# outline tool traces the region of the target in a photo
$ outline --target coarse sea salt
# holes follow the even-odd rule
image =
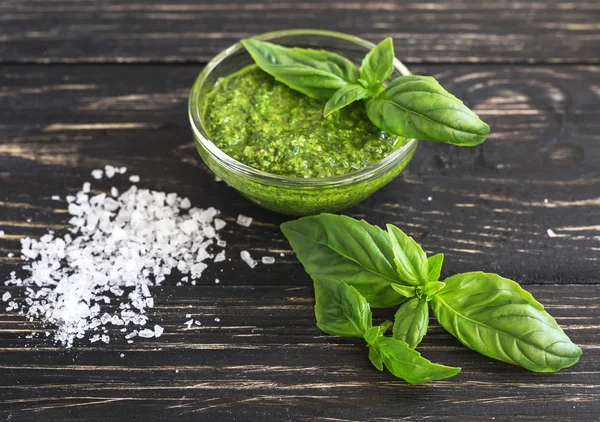
[[[91,184],[86,182],[77,194],[67,196],[70,229],[63,235],[50,231],[38,240],[27,238],[21,239],[21,254],[26,263],[21,267],[26,277],[18,278],[13,270],[5,284],[25,287],[25,300],[21,305],[15,301],[8,302],[7,311],[18,311],[24,313],[29,321],[39,320],[46,326],[55,326],[54,340],[67,347],[71,347],[76,339],[109,343],[112,337],[121,335],[131,343],[133,337],[154,338],[163,335],[164,327],[143,328],[149,321],[148,310],[154,306],[153,286],[160,285],[173,270],[180,271],[182,282],[195,284],[215,255],[208,250],[212,245],[225,246],[217,232],[225,226],[214,217],[220,212],[212,207],[205,209],[193,207],[189,199],[180,197],[173,193],[157,192],[133,186],[121,193],[115,188],[110,193],[90,194]],[[99,179],[125,173],[126,169],[107,166],[102,170],[93,170],[92,177]],[[123,326],[115,333],[107,331],[108,326]],[[119,297],[118,306],[111,305],[111,298]],[[2,297],[7,302],[11,297],[7,291]],[[131,176],[132,182],[139,182],[139,177]],[[225,257],[223,250],[216,255]]]
[[[250,217],[240,214],[239,214],[237,218],[237,224],[246,227],[250,227],[250,226],[252,223],[253,219]]]
[[[251,268],[252,268],[256,267],[257,263],[251,256],[249,252],[245,250],[242,250],[240,254],[241,259]]]

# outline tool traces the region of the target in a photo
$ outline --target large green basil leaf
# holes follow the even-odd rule
[[[329,214],[322,214],[315,216],[305,217],[281,224],[281,229],[307,272],[313,280],[318,280],[322,277],[341,280],[354,287],[365,297],[372,307],[388,307],[396,305],[404,301],[404,297],[394,291],[391,286],[392,283],[402,283],[394,267],[394,255],[387,233],[376,226],[344,216]]]
[[[426,334],[429,320],[429,308],[426,298],[413,297],[400,306],[396,313],[393,328],[393,337],[406,342],[411,349],[415,348]]]
[[[315,299],[315,313],[317,321],[317,326],[324,332],[328,334],[335,335],[357,337],[363,337],[365,333],[372,325],[372,317],[369,305],[363,296],[354,288],[339,280],[324,278],[314,281]]]
[[[349,84],[357,83],[359,75],[359,70],[351,61],[337,54],[323,50],[305,49],[295,47],[291,48],[253,39],[246,39],[240,41],[260,68],[280,82],[312,98],[328,99],[339,89]]]
[[[394,256],[394,261],[398,273],[401,279],[407,283],[413,285],[417,285],[426,284],[428,277],[428,263],[426,255],[421,246],[416,243],[413,238],[408,236],[395,226],[388,224],[387,226],[389,238],[392,244]]]
[[[393,42],[391,38],[386,38],[370,51],[364,58],[360,68],[360,79],[365,82],[369,90],[376,94],[381,88],[383,84],[391,75],[394,69],[393,63],[394,57],[394,53]]]
[[[354,102],[369,97],[370,93],[367,89],[360,85],[352,84],[341,88],[335,92],[325,105],[323,113],[325,118],[332,113]]]
[[[428,281],[433,282],[438,281],[440,276],[444,258],[444,255],[440,253],[441,254],[436,254],[428,258]]]
[[[536,372],[554,372],[572,365],[578,361],[582,352],[580,348],[572,342],[555,321],[531,295],[520,287],[518,283],[494,274],[479,272],[471,272],[453,276],[445,280],[446,287],[432,298],[431,302],[434,313],[441,325],[464,344],[472,349],[489,357],[520,366]]]
[[[374,125],[386,132],[403,137],[442,142],[463,146],[470,146],[477,145],[483,142],[490,130],[489,126],[484,122],[458,99],[449,93],[432,77],[411,75],[394,79],[381,94],[367,102],[367,115]]]
[[[406,342],[396,339],[388,337],[380,337],[375,344],[383,362],[388,370],[394,375],[412,384],[419,384],[451,377],[460,372],[461,368],[444,366],[444,365],[435,364],[424,358],[415,350],[410,348]]]

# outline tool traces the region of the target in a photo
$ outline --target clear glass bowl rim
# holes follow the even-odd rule
[[[210,139],[202,123],[200,112],[200,92],[209,75],[222,61],[243,48],[243,46],[238,42],[224,50],[211,59],[198,76],[192,87],[189,98],[188,111],[190,121],[195,137],[202,145],[218,162],[229,170],[235,173],[256,181],[267,182],[271,184],[295,185],[296,187],[329,186],[353,184],[379,177],[404,160],[416,146],[418,141],[410,138],[407,143],[395,150],[383,159],[371,165],[357,171],[341,175],[321,178],[302,178],[278,175],[253,168],[232,158],[217,147]],[[351,42],[371,50],[375,44],[355,36],[343,33],[332,31],[308,29],[296,29],[270,32],[250,37],[254,39],[273,41],[283,36],[314,35],[336,38]],[[400,60],[395,58],[393,63],[396,70],[403,76],[412,74]]]

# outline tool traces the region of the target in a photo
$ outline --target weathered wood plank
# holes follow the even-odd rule
[[[408,170],[387,187],[347,213],[380,224],[393,222],[415,236],[428,251],[446,253],[445,274],[481,269],[496,272],[524,283],[599,283],[598,267],[600,231],[600,138],[599,113],[600,68],[595,66],[510,66],[437,66],[414,67],[415,72],[433,74],[474,109],[493,127],[489,141],[477,148],[461,148],[423,142]],[[277,227],[286,217],[272,214],[254,206],[223,184],[215,182],[193,149],[186,111],[187,94],[199,66],[107,65],[97,68],[82,66],[7,66],[0,68],[0,228],[8,234],[0,240],[0,277],[17,267],[17,258],[6,258],[8,252],[18,255],[20,237],[42,235],[47,228],[63,229],[67,220],[65,203],[51,200],[52,194],[63,196],[78,189],[93,169],[108,163],[125,166],[142,177],[142,186],[181,193],[200,206],[215,205],[230,222],[240,213],[254,217],[256,222],[249,230],[230,223],[224,233],[232,257],[238,257],[241,249],[249,249],[253,255],[287,253],[272,269],[260,269],[266,276],[258,279],[238,258],[222,266],[224,278],[239,284],[291,284],[308,282]],[[125,179],[111,181],[121,189],[128,185]],[[94,188],[109,189],[109,182],[94,183]],[[553,229],[558,236],[550,239],[546,229]]]
[[[578,63],[598,63],[597,45],[600,41],[600,6],[594,0],[570,1],[465,0],[416,2],[386,0],[373,2],[308,0],[304,1],[262,1],[242,0],[227,2],[180,0],[167,2],[161,0],[125,2],[120,1],[26,0],[0,3],[0,62],[62,62],[205,62],[219,51],[241,38],[268,31],[305,27],[334,30],[355,34],[377,42],[388,35],[395,38],[398,57],[409,63],[421,62]]]
[[[596,420],[600,417],[599,350],[600,286],[571,285],[530,286],[530,290],[556,318],[568,335],[585,350],[581,361],[573,367],[555,374],[537,374],[486,358],[465,348],[433,321],[428,335],[419,347],[423,355],[437,362],[461,366],[464,370],[455,378],[422,386],[411,386],[371,367],[363,344],[359,340],[322,335],[314,324],[312,286],[224,286],[155,287],[156,306],[150,313],[152,323],[160,323],[166,330],[161,338],[151,340],[137,339],[134,344],[114,339],[109,345],[83,344],[69,351],[54,346],[47,340],[25,339],[23,330],[30,331],[36,324],[23,322],[21,317],[0,312],[0,415],[7,420],[71,421],[121,419],[126,416],[141,420],[161,419],[206,420],[297,420],[303,418],[322,420],[458,420],[479,420],[493,416],[498,420]],[[201,320],[203,326],[187,329],[183,324],[186,311]],[[393,317],[393,309],[376,311],[376,320]],[[253,275],[258,284],[269,276],[260,270]],[[14,295],[18,296],[18,288],[10,288]],[[222,322],[213,322],[216,314]]]

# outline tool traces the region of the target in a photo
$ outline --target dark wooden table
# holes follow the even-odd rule
[[[124,340],[103,344],[83,342],[69,351],[46,340],[30,340],[24,336],[40,326],[16,314],[0,311],[0,419],[13,421],[212,420],[600,420],[600,3],[594,0],[525,2],[504,0],[403,2],[399,1],[144,1],[6,0],[0,3],[0,229],[7,233],[0,240],[0,281],[22,265],[19,259],[19,238],[67,228],[66,207],[50,197],[77,191],[93,169],[108,163],[123,165],[142,177],[142,187],[178,192],[201,206],[215,205],[231,223],[239,212],[256,218],[249,230],[229,223],[224,233],[232,257],[244,248],[254,254],[287,252],[275,265],[250,269],[238,259],[221,266],[212,266],[197,286],[175,287],[175,278],[156,288],[156,305],[150,317],[166,328],[161,338],[127,344]],[[372,369],[360,341],[322,335],[314,324],[312,286],[277,227],[286,218],[260,209],[216,181],[194,152],[186,112],[187,92],[206,60],[238,39],[272,29],[310,27],[348,32],[376,41],[392,35],[398,55],[415,73],[433,75],[491,124],[492,132],[486,144],[468,149],[423,142],[409,168],[394,182],[346,214],[378,224],[395,223],[417,238],[428,250],[446,254],[445,275],[472,270],[495,271],[522,283],[543,303],[585,353],[578,365],[555,374],[536,374],[485,358],[463,347],[433,321],[421,352],[432,360],[464,368],[456,378],[415,387]],[[222,323],[187,329],[181,324],[189,305],[197,312],[219,316]],[[376,312],[377,318],[393,317],[393,309]],[[212,282],[217,272],[222,284]]]

